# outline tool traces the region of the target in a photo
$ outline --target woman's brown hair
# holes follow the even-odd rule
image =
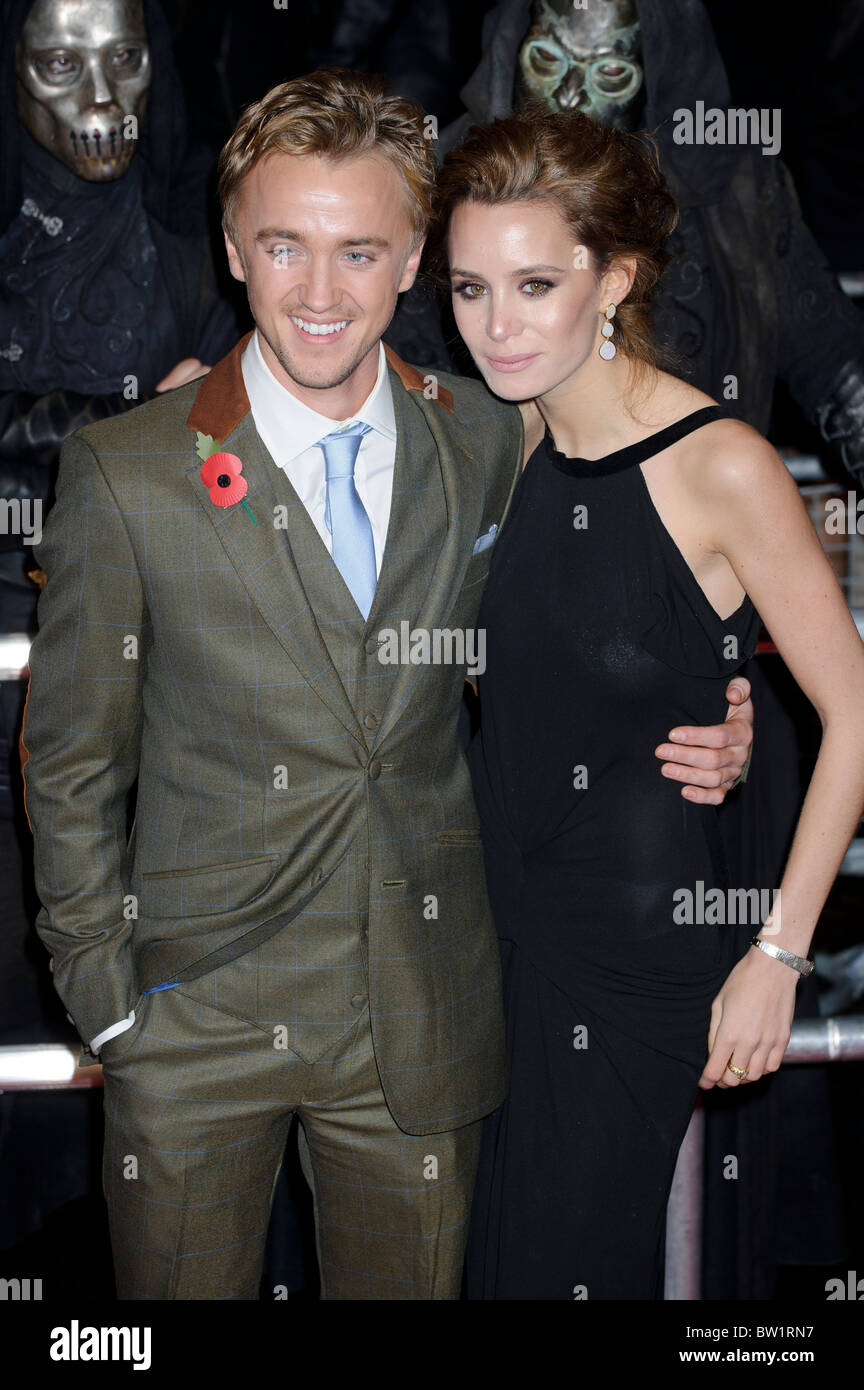
[[[677,208],[657,164],[650,137],[638,136],[601,124],[578,112],[552,112],[540,101],[530,101],[514,115],[469,130],[465,142],[446,156],[438,177],[434,223],[430,241],[429,267],[439,284],[450,286],[447,271],[447,237],[451,217],[458,204],[472,202],[491,205],[511,201],[545,201],[558,211],[573,234],[575,244],[589,249],[592,270],[598,280],[618,258],[635,257],[636,271],[632,286],[614,319],[616,343],[635,369],[660,366],[670,359],[653,342],[650,313],[653,292],[670,257],[664,246],[678,219]]]

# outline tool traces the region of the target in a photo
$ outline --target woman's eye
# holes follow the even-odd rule
[[[523,286],[523,290],[530,290],[530,297],[538,297],[553,287],[552,283],[544,280],[533,279],[528,281]]]
[[[484,291],[484,287],[474,282],[464,282],[454,286],[453,291],[466,299],[475,299],[480,297]],[[478,290],[478,294],[473,292]]]

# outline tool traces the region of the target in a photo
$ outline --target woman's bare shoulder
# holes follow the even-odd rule
[[[779,454],[764,436],[744,421],[733,418],[721,418],[705,425],[684,440],[680,458],[683,477],[690,488],[703,499],[726,500],[730,502],[752,503],[758,493],[767,488],[794,484]]]
[[[709,467],[720,471],[752,460],[779,459],[774,449],[756,429],[738,418],[725,417],[705,424],[681,441],[680,456],[689,460],[700,459],[704,470]],[[666,373],[659,373],[659,387],[652,396],[651,406],[662,426],[705,408],[724,404],[694,386]]]

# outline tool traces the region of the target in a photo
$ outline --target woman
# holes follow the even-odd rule
[[[662,368],[648,327],[651,295],[666,262],[664,244],[678,214],[643,141],[574,113],[551,114],[539,105],[473,133],[442,167],[437,228],[438,258],[447,257],[456,324],[492,392],[524,405],[527,462],[495,549],[478,622],[486,633],[486,671],[480,678],[481,728],[470,754],[504,970],[510,1073],[508,1101],[486,1126],[469,1246],[469,1297],[506,1299],[661,1299],[665,1209],[677,1153],[700,1087],[742,1085],[780,1067],[814,928],[864,804],[864,648],[790,476],[766,440],[710,398]],[[725,861],[715,807],[684,803],[677,788],[653,776],[645,714],[661,740],[671,709],[682,724],[721,720],[726,681],[755,651],[760,616],[824,726],[822,745],[777,897],[734,892],[772,887],[737,883]],[[751,932],[768,945],[736,950],[734,925],[759,898]]]

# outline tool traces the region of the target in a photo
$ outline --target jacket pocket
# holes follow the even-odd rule
[[[135,933],[135,962],[137,979],[144,989],[169,981],[189,981],[256,948],[288,924],[314,900],[347,855],[350,846],[338,841],[322,850],[315,863],[304,862],[303,854],[267,855],[214,870],[212,874],[177,875],[156,880],[139,880],[142,905]]]
[[[140,912],[143,917],[176,918],[213,915],[248,905],[266,892],[276,873],[280,856],[273,854],[219,864],[203,865],[144,873],[140,877]]]
[[[239,868],[244,868],[261,863],[271,862],[278,856],[272,855],[266,855],[250,859],[233,861],[226,865],[201,865],[190,867],[181,867],[152,872],[146,872],[141,875],[142,879],[149,880],[169,879],[211,873],[224,869]]]
[[[439,844],[446,845],[477,845],[481,843],[481,834],[479,829],[471,829],[449,828],[437,832],[436,839]]]

